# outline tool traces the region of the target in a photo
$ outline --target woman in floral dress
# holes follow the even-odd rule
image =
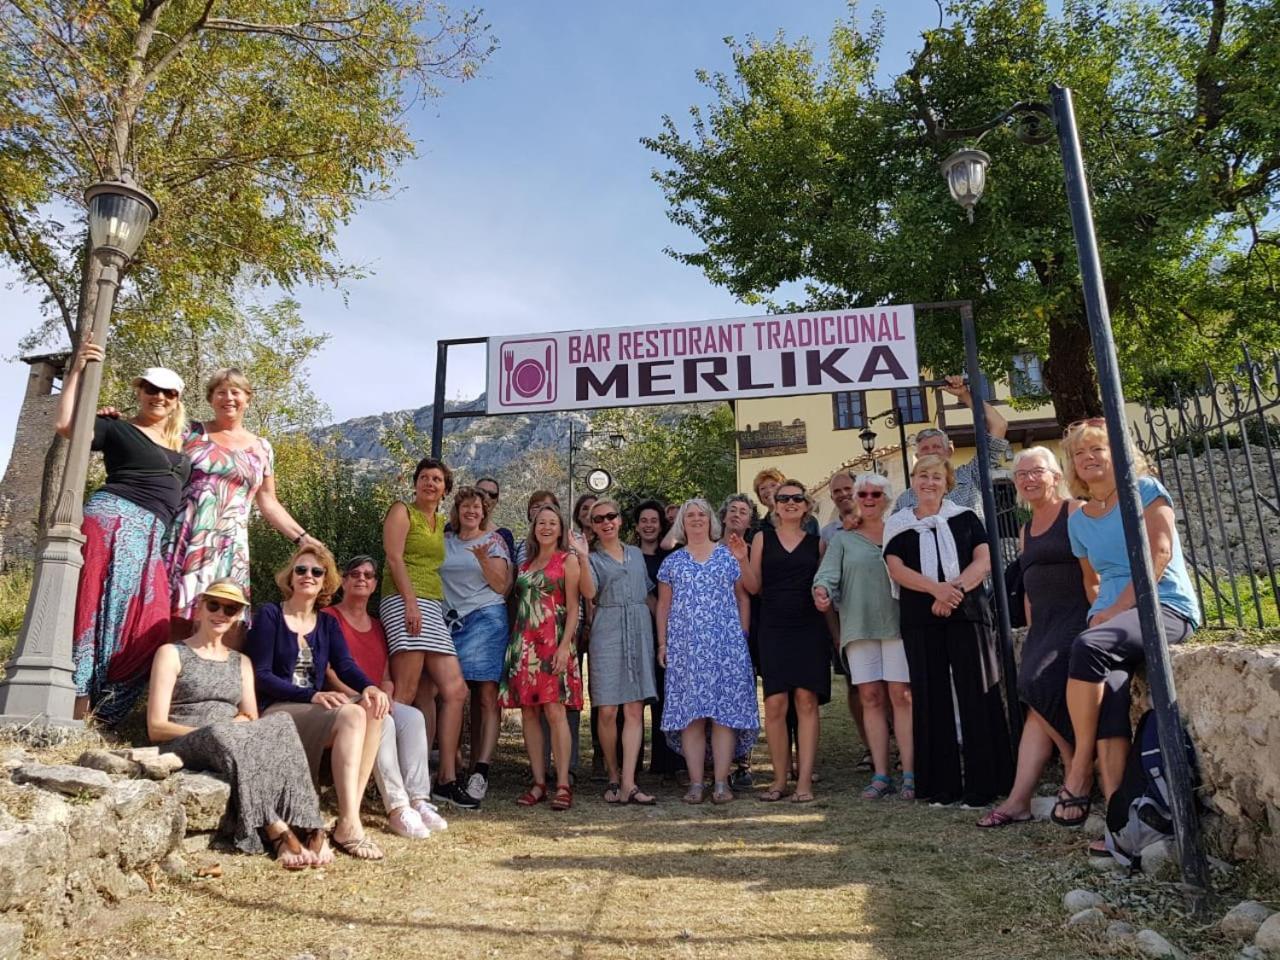
[[[189,634],[195,606],[204,589],[215,580],[228,577],[242,586],[248,596],[250,587],[248,528],[251,507],[256,505],[264,518],[278,531],[296,545],[310,542],[319,545],[277,500],[273,471],[273,449],[268,441],[243,428],[243,419],[254,392],[248,380],[238,369],[230,368],[215,372],[205,391],[213,412],[212,422],[192,424],[182,450],[192,460],[192,470],[164,551],[172,582],[173,636],[181,638]]]
[[[749,606],[736,553],[746,560],[746,545],[736,533],[727,538],[727,545],[713,542],[720,536],[720,522],[705,499],[692,499],[682,506],[671,532],[686,545],[665,558],[658,572],[659,590],[657,619],[659,664],[666,668],[662,727],[672,748],[684,754],[691,784],[683,799],[688,803],[701,803],[705,798],[704,765],[707,728],[710,724],[715,783],[711,801],[724,804],[734,799],[728,780],[730,765],[735,755],[746,755],[758,735],[759,721],[754,674],[746,641]]]
[[[568,550],[567,528],[558,509],[547,504],[535,513],[527,546],[527,559],[519,568],[515,586],[517,605],[499,698],[500,707],[521,709],[524,738],[533,776],[533,786],[516,801],[520,806],[533,806],[547,798],[545,751],[541,720],[544,715],[548,723],[558,784],[550,805],[557,810],[570,809],[573,797],[570,776],[571,737],[566,709],[581,710],[583,703],[582,679],[573,643],[579,614],[578,587],[580,573],[578,558]]]

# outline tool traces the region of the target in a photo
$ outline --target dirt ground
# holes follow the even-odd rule
[[[381,832],[382,819],[370,815],[371,829],[388,854],[384,863],[364,864],[343,857],[329,869],[288,875],[266,858],[207,852],[189,856],[191,865],[219,862],[224,875],[218,880],[162,879],[155,893],[108,911],[67,941],[32,945],[45,957],[200,959],[223,953],[255,958],[504,958],[819,958],[908,960],[1138,956],[1063,928],[1062,893],[1076,886],[1094,887],[1123,905],[1115,916],[1159,929],[1201,957],[1229,957],[1234,953],[1203,927],[1178,916],[1181,901],[1171,886],[1104,878],[1084,864],[1082,837],[1045,823],[983,832],[972,825],[978,813],[897,801],[867,802],[857,796],[869,775],[852,769],[861,751],[840,698],[825,707],[817,802],[808,805],[764,804],[747,795],[724,807],[683,805],[676,787],[659,789],[653,777],[641,782],[661,796],[658,808],[607,806],[597,784],[581,783],[573,810],[517,809],[512,800],[524,787],[527,769],[519,736],[504,734],[488,800],[480,813],[447,812],[450,829],[414,843]],[[762,743],[754,755],[757,780],[765,780],[769,764]]]

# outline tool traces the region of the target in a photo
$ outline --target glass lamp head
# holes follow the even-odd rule
[[[126,180],[97,182],[86,190],[85,199],[88,210],[90,237],[93,250],[113,250],[130,259],[134,256],[151,222],[159,213],[158,204],[151,196]]]
[[[967,212],[969,221],[973,222],[973,210],[981,198],[985,189],[986,174],[991,158],[986,152],[972,148],[965,148],[952,153],[942,164],[941,170],[952,196]]]

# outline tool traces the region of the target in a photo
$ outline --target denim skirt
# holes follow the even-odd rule
[[[482,607],[455,621],[452,626],[452,637],[464,679],[469,682],[500,682],[509,639],[507,613],[505,602]]]

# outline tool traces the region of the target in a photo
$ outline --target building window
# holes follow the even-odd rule
[[[919,386],[909,388],[898,388],[893,391],[893,403],[896,416],[901,424],[925,423],[929,422],[928,408],[924,389]]]
[[[861,391],[846,391],[832,393],[833,417],[833,428],[837,430],[856,429],[866,425],[865,393]]]
[[[1044,383],[1042,365],[1039,356],[1033,353],[1023,353],[1012,356],[1011,393],[1014,398],[1042,396],[1048,393]]]
[[[996,388],[994,382],[988,377],[984,371],[980,371],[980,389],[975,393],[980,393],[981,397],[984,402],[995,402],[997,398],[996,393]]]

